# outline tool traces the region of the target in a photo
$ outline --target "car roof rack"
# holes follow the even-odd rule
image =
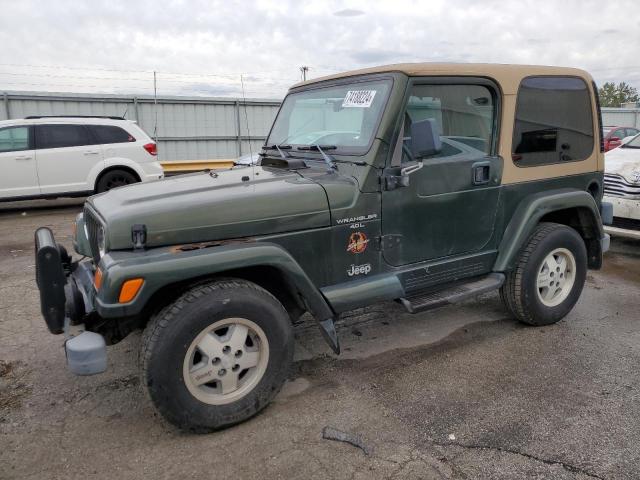
[[[109,116],[87,115],[38,115],[34,116],[28,116],[24,119],[32,119],[55,118],[99,118],[103,119],[122,120],[127,120],[123,117],[119,116]]]

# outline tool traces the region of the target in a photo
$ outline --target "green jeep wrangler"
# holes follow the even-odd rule
[[[140,357],[141,378],[155,407],[166,419],[184,430],[208,431],[236,424],[259,412],[274,398],[288,375],[294,353],[293,325],[305,311],[313,316],[329,346],[338,354],[340,349],[334,322],[342,312],[384,300],[395,300],[413,314],[498,289],[506,308],[516,319],[531,325],[549,325],[567,316],[582,292],[587,269],[599,269],[609,244],[601,219],[611,217],[611,206],[602,204],[604,163],[598,99],[592,78],[582,70],[552,67],[460,64],[401,64],[355,71],[293,85],[283,102],[256,166],[202,172],[119,188],[89,198],[76,221],[74,244],[76,252],[91,259],[74,262],[46,227],[35,232],[37,275],[43,315],[52,334],[64,333],[68,367],[76,374],[93,374],[106,370],[106,346],[118,342],[135,329],[144,329]]]

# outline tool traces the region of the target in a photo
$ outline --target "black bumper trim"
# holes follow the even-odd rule
[[[50,332],[54,334],[63,334],[64,327],[66,298],[65,293],[66,278],[59,248],[55,242],[53,234],[50,229],[43,227],[35,231],[36,282],[40,292],[41,311]]]

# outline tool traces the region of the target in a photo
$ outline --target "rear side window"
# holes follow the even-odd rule
[[[571,77],[530,77],[523,80],[519,88],[513,137],[513,159],[517,166],[532,166],[584,160],[590,156],[593,151],[594,141],[592,110],[590,94],[586,84],[582,79]]]
[[[40,125],[36,126],[36,149],[61,148],[88,145],[94,144],[87,129],[82,125],[50,124],[52,125]]]
[[[120,127],[107,125],[93,125],[89,127],[93,134],[99,144],[110,144],[134,142],[137,140],[126,131]]]
[[[29,127],[10,127],[8,128],[0,129],[0,152],[4,152],[21,151],[29,149],[29,142],[28,138],[29,134]]]

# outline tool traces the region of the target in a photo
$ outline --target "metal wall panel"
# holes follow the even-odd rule
[[[32,115],[82,115],[121,116],[136,121],[150,136],[158,138],[158,151],[160,160],[203,160],[221,158],[234,158],[241,154],[258,151],[262,145],[280,105],[280,100],[247,99],[246,105],[242,99],[211,97],[158,97],[157,108],[151,96],[64,94],[40,92],[3,92],[0,101],[0,120],[22,118]]]
[[[640,128],[640,109],[622,108],[602,108],[602,115],[603,125],[607,126],[619,126]]]

